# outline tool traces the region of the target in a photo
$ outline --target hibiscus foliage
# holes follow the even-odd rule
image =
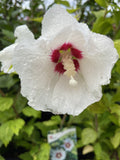
[[[0,72],[0,160],[12,158],[12,159],[31,160],[49,160],[50,145],[47,142],[47,134],[49,130],[58,129],[61,125],[61,121],[64,115],[54,115],[50,113],[37,111],[28,106],[27,101],[20,93],[20,82],[17,74],[13,73],[9,75],[2,72]],[[46,8],[43,0],[31,0],[30,3],[29,8],[25,8],[25,2],[19,1],[5,0],[0,2],[0,50],[14,42],[15,40],[13,33],[17,25],[27,24],[37,39],[41,33],[41,23],[46,10],[52,6],[55,3],[61,4],[68,8],[68,12],[76,17],[78,21],[87,23],[90,29],[95,32],[106,35],[112,38],[119,55],[120,55],[120,6],[112,0],[94,0],[86,1],[83,5],[81,0],[76,0],[75,9],[72,8],[68,1],[56,0]],[[79,159],[104,160],[116,160],[120,159],[120,60],[118,60],[112,71],[111,83],[107,86],[103,86],[103,96],[100,101],[90,106],[78,116],[67,116],[62,126],[66,127],[75,126],[77,129],[77,146]]]

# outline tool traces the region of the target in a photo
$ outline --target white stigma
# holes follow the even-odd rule
[[[72,86],[76,86],[78,83],[73,77],[72,75],[70,81],[69,79],[69,84]]]
[[[67,71],[64,72],[64,76],[65,75],[69,77],[74,76],[76,73],[74,64],[72,58],[70,56],[66,57],[68,56],[65,57],[61,60],[63,60],[64,69]]]
[[[64,76],[65,75],[70,78],[69,82],[69,86],[70,85],[74,87],[79,83],[72,77],[74,77],[76,73],[75,68],[75,66],[72,59],[71,55],[64,55],[62,59],[64,67],[64,69],[67,71],[64,72]]]

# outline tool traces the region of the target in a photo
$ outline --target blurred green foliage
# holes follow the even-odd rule
[[[49,155],[50,147],[47,141],[47,132],[52,129],[57,129],[61,123],[62,115],[58,115],[56,116],[50,113],[44,112],[36,111],[27,105],[27,100],[21,96],[20,91],[20,84],[18,76],[15,74],[10,74],[10,75],[0,72],[0,160],[9,160],[9,158],[15,159],[28,160],[49,160]],[[84,22],[88,24],[91,30],[98,33],[104,34],[110,37],[114,40],[115,46],[120,56],[120,7],[112,0],[87,0],[83,5],[81,0],[76,0],[76,4],[75,8],[71,7],[68,1],[59,0],[55,0],[51,5],[46,8],[43,0],[30,0],[30,9],[25,9],[23,6],[24,1],[1,0],[0,3],[0,50],[14,42],[15,38],[13,34],[16,26],[23,24],[27,24],[28,26],[34,34],[36,38],[40,36],[41,32],[41,22],[46,11],[49,8],[55,3],[61,4],[68,8],[68,12],[72,14],[76,17],[79,22]],[[71,116],[67,116],[64,126],[67,127],[71,126],[76,126],[78,139],[77,144],[79,159],[104,160],[120,160],[120,61],[119,59],[112,71],[111,83],[107,86],[103,86],[103,98],[98,102],[90,106],[82,113],[78,116],[75,117]],[[93,147],[93,151],[88,149],[87,152],[88,154],[83,155],[81,150],[85,150],[85,147],[90,145]]]

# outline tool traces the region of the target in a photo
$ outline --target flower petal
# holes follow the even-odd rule
[[[51,100],[52,91],[56,83],[58,78],[55,73],[54,70],[54,64],[55,63],[51,62],[50,56],[46,55],[45,56],[46,48],[47,47],[42,48],[43,42],[39,40],[39,44],[38,41],[34,40],[34,42],[32,45],[28,43],[29,44],[22,45],[24,44],[20,44],[16,47],[15,52],[15,54],[13,59],[13,63],[16,71],[18,73],[21,80],[21,91],[22,95],[28,98],[29,102],[28,104],[37,110],[39,110],[48,111],[47,104],[49,104]]]
[[[76,87],[70,86],[69,83],[69,77],[67,80],[67,77],[63,75],[64,76],[61,76],[59,80],[54,89],[52,100],[52,107],[54,111],[54,113],[58,113],[65,114],[65,113],[73,115],[77,115],[81,113],[86,107],[95,102],[101,99],[102,95],[101,91],[101,87],[94,89],[94,91],[89,90],[89,88],[87,88],[87,86],[81,74],[79,73],[80,74],[76,74],[75,80],[76,79],[78,83]]]
[[[91,88],[96,88],[96,86],[108,84],[110,81],[111,75],[111,71],[115,63],[118,59],[118,55],[116,50],[114,47],[113,41],[109,38],[105,36],[99,34],[93,33],[91,33],[91,38],[89,42],[88,46],[86,46],[87,50],[84,57],[81,61],[80,65],[80,69],[84,78],[86,82],[90,89]]]
[[[16,36],[14,37],[18,37],[17,38],[16,42],[23,42],[24,44],[25,41],[29,41],[29,42],[34,40],[34,35],[33,34],[26,25],[21,25],[17,27],[16,27],[14,35]]]
[[[80,27],[84,25],[79,26],[79,25],[74,26],[73,24],[73,26],[69,26],[63,29],[54,37],[49,40],[48,39],[48,43],[49,49],[50,47],[52,51],[53,50],[57,49],[63,45],[65,43],[71,43],[74,47],[75,48],[76,48],[82,51],[85,50],[86,46],[88,43],[90,35],[90,32],[88,28],[84,29],[88,31],[86,31],[86,34],[85,34],[82,27]]]
[[[34,37],[32,33],[28,28],[26,25],[20,25],[22,26],[18,26],[15,31],[15,37],[17,37],[17,38],[14,44],[7,47],[0,52],[0,60],[2,63],[2,68],[1,68],[5,73],[9,73],[14,72],[14,67],[12,65],[12,61],[14,53],[14,50],[18,43],[25,43],[27,39],[28,42],[29,40],[29,43],[33,41],[34,39]]]
[[[49,37],[49,38],[55,35],[62,30],[62,29],[67,27],[68,26],[75,25],[77,22],[75,18],[74,18],[69,14],[68,13],[66,10],[59,5],[55,4],[57,5],[55,5],[48,10],[44,16],[44,18],[42,22],[42,36]]]
[[[2,63],[2,65],[1,70],[6,73],[10,73],[15,71],[14,70],[12,66],[12,59],[14,52],[14,51],[16,44],[12,44],[14,45],[11,45],[7,47],[0,52],[0,60]]]

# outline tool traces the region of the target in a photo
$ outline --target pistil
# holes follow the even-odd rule
[[[53,51],[51,55],[51,61],[57,64],[55,66],[55,71],[59,73],[59,74],[63,74],[68,77],[70,78],[69,83],[71,86],[75,86],[77,85],[77,81],[74,78],[77,72],[80,68],[79,64],[79,60],[83,58],[82,51],[79,50],[74,47],[73,46],[71,43],[64,43],[62,46],[54,50]]]

